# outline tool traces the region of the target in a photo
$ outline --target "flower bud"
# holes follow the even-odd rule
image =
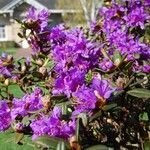
[[[50,109],[51,106],[50,95],[44,95],[46,96],[42,97],[42,103],[44,107],[46,110]]]
[[[8,55],[7,58],[7,62],[10,63],[13,61],[13,56],[12,55]]]
[[[46,67],[41,67],[40,66],[39,71],[42,75],[46,75],[47,71]]]
[[[81,148],[79,144],[75,135],[73,136],[69,139],[69,142],[72,149],[81,150]]]
[[[21,72],[25,73],[24,72],[26,71],[26,67],[27,66],[23,65],[21,67]]]
[[[37,59],[39,60],[36,60],[36,64],[40,66],[44,65],[43,64],[43,61],[41,59]]]
[[[4,81],[4,85],[8,86],[9,84],[9,79],[7,79]]]

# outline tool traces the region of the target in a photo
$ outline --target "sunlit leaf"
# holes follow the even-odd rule
[[[126,93],[128,94],[135,97],[142,98],[150,98],[150,90],[140,88],[136,88],[136,89],[131,90]]]
[[[38,138],[35,140],[35,142],[37,145],[39,147],[51,149],[56,149],[59,143],[62,142],[64,143],[67,148],[69,148],[70,147],[68,143],[67,142],[60,138],[46,136],[42,136]]]
[[[96,146],[92,146],[86,149],[87,150],[115,150],[112,148],[108,147],[104,145],[94,145]]]

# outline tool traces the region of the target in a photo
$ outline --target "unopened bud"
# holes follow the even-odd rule
[[[45,95],[42,99],[42,103],[44,107],[46,110],[50,109],[51,105],[50,96],[49,95]]]
[[[13,61],[13,56],[12,55],[8,55],[7,58],[7,62],[9,63]]]
[[[69,139],[69,142],[72,149],[81,150],[81,148],[79,144],[75,135],[73,136]]]
[[[47,73],[47,69],[45,67],[41,67],[40,66],[39,71],[42,75],[45,75]]]
[[[21,72],[25,73],[24,72],[26,71],[26,67],[27,66],[23,65],[21,67]]]
[[[37,59],[39,60],[36,60],[36,64],[40,66],[44,65],[43,64],[43,61],[41,59]]]
[[[4,83],[7,87],[9,84],[9,79],[6,79],[4,82]]]

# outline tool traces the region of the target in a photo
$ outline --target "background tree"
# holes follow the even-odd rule
[[[70,23],[75,25],[76,24],[83,24],[87,23],[89,25],[90,22],[95,20],[98,13],[98,8],[102,6],[103,4],[103,0],[60,0],[62,1],[58,0],[57,0],[56,7],[60,9],[65,8],[65,9],[69,9],[78,10],[77,13],[73,14],[64,14],[63,17],[65,22],[70,22]]]

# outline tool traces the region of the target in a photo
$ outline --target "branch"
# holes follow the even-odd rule
[[[81,5],[84,12],[84,15],[88,25],[90,25],[90,18],[88,13],[87,4],[87,0],[80,0]]]

